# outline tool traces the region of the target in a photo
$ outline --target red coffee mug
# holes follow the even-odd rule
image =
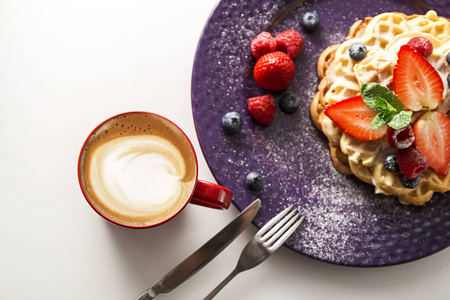
[[[233,193],[228,189],[216,184],[198,179],[198,163],[196,154],[191,142],[187,136],[176,124],[164,117],[153,113],[136,111],[124,113],[109,118],[96,127],[89,135],[83,145],[78,160],[78,179],[83,194],[90,206],[101,216],[112,223],[129,228],[144,228],[153,227],[164,223],[176,216],[190,203],[218,209],[227,209],[230,205]],[[173,164],[175,169],[179,168],[185,170],[180,180],[184,180],[181,190],[183,195],[179,197],[173,197],[171,204],[149,203],[142,203],[138,201],[130,201],[121,196],[126,194],[118,184],[117,178],[121,178],[121,173],[126,167],[110,170],[108,162],[113,161],[113,165],[131,153],[131,157],[128,162],[140,155],[171,157],[175,155],[177,159],[167,158],[170,164]],[[158,146],[160,142],[175,148],[179,151],[169,151]],[[158,188],[158,178],[152,177],[157,182],[149,182],[150,189]],[[116,150],[122,148],[126,150]]]

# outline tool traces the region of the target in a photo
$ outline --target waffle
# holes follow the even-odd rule
[[[338,45],[333,45],[324,50],[319,57],[317,70],[320,81],[317,91],[310,106],[311,116],[315,126],[327,136],[332,160],[337,171],[346,175],[354,175],[363,181],[373,185],[376,193],[396,196],[402,204],[422,205],[431,199],[434,192],[444,192],[450,190],[450,172],[445,176],[441,175],[429,168],[421,174],[421,180],[418,188],[412,189],[402,187],[400,175],[387,172],[383,166],[383,158],[390,153],[395,153],[396,149],[389,147],[385,137],[379,140],[366,142],[358,140],[346,134],[332,121],[324,113],[324,108],[328,105],[360,94],[361,86],[365,83],[374,82],[393,90],[393,72],[397,59],[397,54],[401,46],[407,43],[412,37],[421,36],[428,38],[433,44],[434,50],[428,60],[435,68],[443,79],[444,87],[443,99],[436,110],[450,115],[450,97],[448,91],[447,75],[450,70],[445,58],[446,54],[450,51],[450,24],[449,19],[438,16],[435,11],[430,11],[425,15],[407,15],[395,12],[382,14],[355,22],[351,27],[348,35],[343,43]],[[367,56],[359,62],[352,60],[348,53],[349,47],[356,42],[361,42],[367,46]],[[412,119],[413,125],[423,112],[414,112]]]

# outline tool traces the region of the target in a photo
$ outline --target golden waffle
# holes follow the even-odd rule
[[[321,80],[310,107],[312,119],[316,127],[326,135],[329,141],[330,152],[334,165],[338,172],[348,175],[353,174],[365,182],[374,185],[376,193],[397,196],[400,202],[404,204],[422,205],[431,199],[434,192],[444,192],[450,190],[450,172],[445,176],[440,175],[430,168],[421,174],[421,181],[418,187],[414,189],[409,189],[402,186],[400,175],[389,173],[383,166],[383,159],[389,153],[395,153],[395,149],[389,147],[385,137],[379,140],[367,142],[358,140],[346,134],[332,121],[324,113],[324,108],[328,105],[360,94],[361,87],[364,83],[375,82],[387,87],[393,91],[393,72],[397,59],[398,50],[413,37],[418,36],[426,37],[432,42],[434,49],[428,60],[441,75],[444,85],[443,99],[436,110],[450,115],[450,100],[446,77],[450,70],[445,58],[450,49],[450,24],[449,19],[437,16],[436,12],[430,11],[425,15],[407,15],[395,12],[382,14],[355,22],[350,29],[348,36],[342,44],[330,46],[321,53],[318,62],[318,75]],[[361,42],[367,46],[367,56],[359,62],[350,59],[348,48],[355,42]],[[423,112],[415,112],[411,122],[414,123]]]

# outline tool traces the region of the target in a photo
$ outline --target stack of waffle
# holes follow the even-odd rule
[[[450,67],[446,61],[446,56],[450,49],[450,23],[449,19],[437,16],[436,12],[430,11],[425,15],[414,15],[408,16],[401,13],[384,13],[372,18],[368,17],[363,21],[358,21],[353,24],[343,44],[330,46],[321,53],[318,62],[318,74],[321,80],[316,94],[310,106],[312,119],[316,127],[327,136],[333,163],[338,172],[348,175],[352,174],[364,181],[375,186],[375,192],[397,196],[400,202],[404,204],[422,205],[431,199],[434,192],[450,191],[450,172],[445,176],[439,174],[430,168],[421,174],[421,182],[417,188],[411,189],[403,187],[400,176],[386,171],[383,166],[383,160],[386,155],[397,151],[388,145],[386,138],[368,142],[358,140],[346,134],[332,121],[324,113],[324,107],[345,99],[359,95],[363,84],[368,83],[378,83],[393,91],[393,71],[397,61],[397,54],[401,46],[407,43],[412,37],[423,36],[431,41],[434,48],[433,52],[427,59],[439,73],[444,83],[444,91],[442,101],[435,110],[442,112],[450,116],[450,97],[448,90],[447,76],[450,71]],[[359,62],[350,58],[348,48],[357,41],[367,46],[367,56]],[[424,112],[414,112],[412,119],[413,124]]]

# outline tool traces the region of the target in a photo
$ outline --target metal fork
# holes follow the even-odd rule
[[[253,239],[246,245],[241,254],[238,262],[236,268],[203,300],[210,300],[229,282],[239,273],[255,267],[264,261],[269,257],[287,240],[303,221],[304,217],[291,205],[277,215],[272,219],[258,231]]]

